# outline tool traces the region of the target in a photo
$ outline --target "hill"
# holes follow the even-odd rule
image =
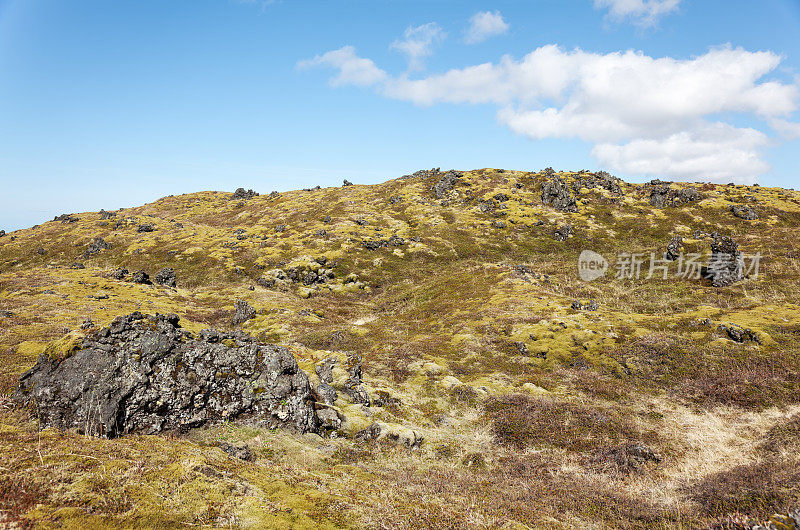
[[[123,210],[64,214],[49,223],[0,236],[0,519],[44,527],[170,527],[186,525],[299,528],[700,527],[787,512],[800,501],[800,308],[798,304],[800,192],[755,186],[672,183],[629,184],[602,172],[555,172],[549,168],[537,173],[489,169],[462,172],[431,170],[376,184],[258,194],[249,190],[190,193]],[[19,376],[44,359],[57,363],[103,343],[97,338],[133,312],[143,313],[128,322],[151,322],[177,344],[196,339],[212,364],[230,348],[248,349],[249,337],[288,349],[318,399],[331,387],[331,401],[316,411],[322,428],[305,430],[221,417],[152,435],[136,429],[81,434],[81,429],[38,429],[44,404],[19,398]],[[153,316],[177,314],[180,329]],[[213,327],[223,334],[211,339],[200,330]]]

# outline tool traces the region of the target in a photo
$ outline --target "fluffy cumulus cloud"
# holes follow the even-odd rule
[[[779,67],[781,57],[771,52],[755,52],[729,47],[714,48],[702,55],[688,59],[656,58],[634,51],[601,54],[579,50],[566,51],[552,44],[538,48],[518,60],[508,56],[495,63],[485,63],[413,79],[407,75],[391,76],[366,59],[358,59],[351,48],[344,48],[311,60],[339,69],[332,82],[343,85],[350,76],[361,81],[352,84],[370,85],[382,95],[424,106],[440,103],[465,104],[489,104],[498,107],[498,120],[515,132],[535,140],[549,138],[576,138],[591,143],[593,156],[607,169],[631,175],[653,175],[706,180],[749,182],[768,169],[761,152],[770,140],[764,132],[730,123],[740,117],[766,124],[788,138],[800,132],[790,116],[798,109],[799,86],[765,78]],[[323,59],[330,54],[346,55],[345,64],[359,64],[348,72],[337,63]],[[361,69],[368,72],[355,76],[352,71]]]
[[[330,51],[311,59],[298,62],[298,68],[305,69],[316,66],[326,66],[338,70],[338,75],[331,78],[330,83],[333,86],[349,85],[370,86],[383,81],[388,77],[386,73],[375,65],[374,61],[357,56],[354,46],[345,46],[339,49]]]
[[[658,21],[662,17],[677,10],[682,0],[594,0],[595,9],[608,9],[608,15],[610,19],[617,21],[630,21],[637,25],[644,27],[654,26]]]
[[[490,12],[490,11],[476,13],[470,19],[470,24],[465,32],[464,41],[468,44],[473,44],[485,41],[489,38],[507,33],[510,25],[505,21],[499,11]]]
[[[391,48],[403,53],[407,57],[409,70],[421,70],[424,65],[424,59],[432,53],[432,46],[441,41],[445,38],[445,33],[439,25],[435,23],[428,23],[423,25],[409,27],[404,31],[404,40],[397,40],[391,44]]]

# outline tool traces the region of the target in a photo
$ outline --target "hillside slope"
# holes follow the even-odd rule
[[[601,172],[525,172],[485,169],[465,172],[425,171],[383,183],[265,194],[206,192],[167,197],[140,207],[110,212],[78,213],[0,237],[0,513],[9,521],[32,521],[41,526],[112,527],[199,525],[224,526],[415,528],[513,527],[703,527],[737,512],[761,519],[800,503],[800,308],[798,304],[800,192],[754,186],[626,183]],[[261,341],[286,346],[316,384],[326,358],[348,367],[354,353],[363,357],[363,380],[371,406],[341,391],[334,404],[344,421],[334,435],[300,434],[231,422],[209,425],[181,435],[129,435],[109,440],[38,427],[31,408],[10,399],[21,375],[43,354],[67,356],[78,339],[133,311],[177,314],[186,330],[239,328]],[[739,246],[746,269],[730,285],[714,286],[709,278],[676,274],[695,253],[707,257],[725,236]],[[606,257],[610,265],[604,277],[586,282],[579,276],[579,258],[586,249]],[[245,442],[255,457],[237,460],[222,449]],[[256,312],[233,326],[236,300],[247,302]],[[133,282],[137,271],[148,273],[152,284]],[[368,440],[372,424],[381,425],[379,440]],[[332,384],[344,389],[341,369]],[[677,260],[662,260],[670,249]]]

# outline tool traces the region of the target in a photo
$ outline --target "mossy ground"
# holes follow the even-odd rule
[[[73,223],[50,222],[0,238],[0,309],[14,314],[0,319],[0,393],[6,397],[39,354],[66,355],[87,316],[99,327],[130,311],[178,313],[185,328],[227,327],[235,299],[247,300],[259,313],[241,328],[263,340],[287,345],[310,374],[316,361],[351,350],[364,356],[365,384],[401,401],[365,414],[360,407],[345,402],[355,430],[373,420],[412,427],[427,438],[420,450],[224,425],[193,432],[188,437],[136,436],[107,441],[38,429],[29,412],[0,397],[0,510],[11,520],[30,521],[41,527],[174,527],[180,525],[298,528],[337,527],[419,528],[424,527],[697,527],[738,509],[762,518],[799,501],[798,455],[785,440],[800,408],[800,251],[795,234],[800,222],[800,193],[759,187],[703,185],[701,202],[661,210],[651,207],[644,186],[623,183],[624,198],[600,189],[581,189],[577,213],[563,213],[541,205],[542,174],[487,169],[467,172],[444,201],[433,198],[431,179],[392,180],[383,184],[290,192],[235,201],[229,193],[206,192],[170,197],[102,219],[99,213],[78,213]],[[708,252],[708,240],[693,238],[694,230],[731,235],[746,253],[762,253],[761,275],[720,290],[694,279],[606,279],[586,284],[577,278],[577,256],[587,248],[611,258],[622,252],[660,255],[674,233],[683,235],[687,252]],[[597,464],[610,448],[641,440],[663,455],[662,463],[630,476]],[[337,275],[327,290],[284,281],[269,289],[256,282],[274,269],[284,269],[322,257]],[[178,289],[114,280],[109,272],[121,266],[154,274],[163,267],[175,268]],[[698,320],[707,318],[716,323],[735,323],[759,332],[763,342],[738,344]],[[254,462],[236,461],[212,445],[218,439],[247,442],[257,455]],[[754,204],[761,219],[747,222],[731,215],[730,204]],[[362,241],[389,239],[393,234],[407,243],[368,251]],[[84,252],[94,237],[103,237],[112,247],[84,258]],[[575,234],[562,243],[553,239],[553,230],[569,222]],[[571,310],[574,299],[599,301],[597,312]],[[479,208],[498,193],[507,195],[502,208]],[[144,223],[155,225],[153,233],[136,231]],[[580,175],[565,172],[567,183]]]

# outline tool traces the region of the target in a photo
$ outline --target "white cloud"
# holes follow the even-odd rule
[[[750,128],[736,128],[724,123],[702,124],[691,130],[674,133],[664,138],[652,139],[637,139],[621,145],[602,143],[592,148],[592,154],[600,164],[628,174],[662,176],[722,182],[733,181],[744,184],[751,184],[757,181],[757,176],[767,171],[770,166],[759,156],[759,150],[769,142],[764,133]]]
[[[770,126],[788,140],[792,140],[800,137],[800,123],[787,121],[782,119],[773,119],[769,121]]]
[[[506,23],[499,11],[490,12],[490,11],[476,13],[470,19],[470,24],[465,33],[465,43],[472,44],[482,42],[491,37],[503,34],[507,32],[510,24]]]
[[[387,77],[386,73],[377,67],[373,61],[357,56],[354,46],[345,46],[339,49],[330,51],[316,56],[312,59],[301,61],[297,64],[297,68],[304,69],[316,66],[328,66],[339,70],[338,75],[330,79],[331,86],[349,85],[368,86],[381,82]]]
[[[682,0],[594,0],[595,9],[601,9],[608,8],[608,15],[612,20],[619,21],[624,21],[629,20],[635,24],[642,27],[654,26],[661,17],[677,10]]]
[[[397,40],[391,44],[391,48],[395,49],[406,55],[408,62],[408,66],[409,70],[422,70],[424,63],[424,59],[431,54],[433,45],[443,40],[446,34],[438,24],[432,22],[419,26],[413,27],[408,27],[404,33],[405,40]]]
[[[798,108],[799,86],[763,78],[778,68],[782,58],[771,52],[752,52],[730,46],[712,49],[702,55],[688,59],[656,58],[632,51],[599,54],[579,50],[565,51],[552,44],[536,49],[518,60],[508,56],[495,63],[485,63],[414,79],[388,75],[369,62],[380,74],[373,74],[375,89],[384,96],[425,106],[440,103],[496,105],[499,121],[515,132],[535,140],[547,138],[577,138],[593,144],[592,155],[609,169],[631,175],[659,175],[721,181],[748,181],[769,168],[760,155],[768,140],[764,132],[749,128],[735,127],[720,116],[762,120],[785,135],[800,134],[800,125],[787,121]]]

